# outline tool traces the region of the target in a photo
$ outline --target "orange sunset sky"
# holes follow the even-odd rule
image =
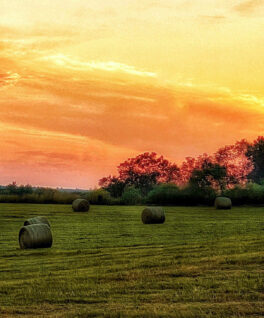
[[[128,158],[146,151],[154,151],[179,164],[187,156],[196,156],[205,152],[212,153],[220,147],[244,138],[250,141],[264,132],[264,0],[111,0],[0,0],[0,127],[1,133],[0,184],[7,184],[15,180],[19,184],[88,188],[96,186],[99,178],[114,173],[118,164]]]

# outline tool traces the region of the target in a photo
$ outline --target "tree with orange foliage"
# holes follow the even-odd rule
[[[226,146],[221,148],[216,152],[214,156],[215,158],[215,162],[222,166],[226,167],[227,177],[227,183],[229,187],[237,184],[241,185],[245,185],[248,180],[248,175],[252,172],[253,168],[252,160],[246,154],[248,150],[249,144],[246,140],[242,140],[237,142],[233,145]]]
[[[155,152],[147,152],[137,156],[133,158],[130,158],[118,166],[119,177],[111,177],[103,178],[99,181],[99,185],[100,185],[109,191],[113,193],[113,188],[117,186],[117,184],[126,186],[133,186],[136,188],[140,189],[143,194],[145,194],[152,189],[155,184],[162,183],[167,183],[172,182],[176,183],[179,176],[179,169],[176,164],[170,162],[162,156],[158,156]]]
[[[211,164],[214,160],[213,157],[209,156],[208,154],[204,153],[204,154],[197,157],[198,158],[187,157],[183,163],[182,164],[180,168],[178,181],[178,185],[186,185],[190,180],[192,174],[194,170],[200,170],[206,161],[207,162],[211,162]]]

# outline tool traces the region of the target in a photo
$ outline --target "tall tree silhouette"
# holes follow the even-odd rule
[[[248,149],[246,153],[247,157],[252,161],[253,165],[253,169],[249,175],[249,179],[257,183],[259,183],[263,182],[264,178],[264,137],[260,135],[250,146],[249,144]]]

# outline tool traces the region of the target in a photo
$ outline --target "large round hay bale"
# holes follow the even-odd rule
[[[146,207],[142,212],[141,218],[143,223],[146,224],[161,224],[165,222],[165,215],[164,210],[160,207]]]
[[[24,226],[20,229],[19,236],[19,242],[21,249],[36,248],[48,248],[52,246],[52,234],[50,229],[48,225],[44,224],[31,224],[33,225]]]
[[[24,226],[26,226],[34,224],[45,224],[49,226],[50,228],[50,224],[48,220],[46,220],[48,219],[42,216],[38,216],[33,218],[28,219],[24,222]]]
[[[85,212],[89,211],[90,205],[88,201],[84,199],[77,199],[73,201],[72,206],[73,210],[76,212]]]
[[[217,197],[215,200],[214,204],[216,209],[231,209],[232,205],[232,202],[230,198],[226,197]]]

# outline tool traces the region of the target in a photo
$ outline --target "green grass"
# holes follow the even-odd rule
[[[161,225],[143,225],[140,218],[142,207],[92,206],[89,213],[73,213],[70,206],[62,205],[0,204],[0,317],[167,317],[224,317],[263,317],[264,313],[264,207],[248,207],[234,208],[230,211],[219,211],[206,207],[166,207],[166,222]],[[25,219],[37,215],[46,215],[51,222],[54,242],[51,249],[20,250],[18,243],[18,232]]]

